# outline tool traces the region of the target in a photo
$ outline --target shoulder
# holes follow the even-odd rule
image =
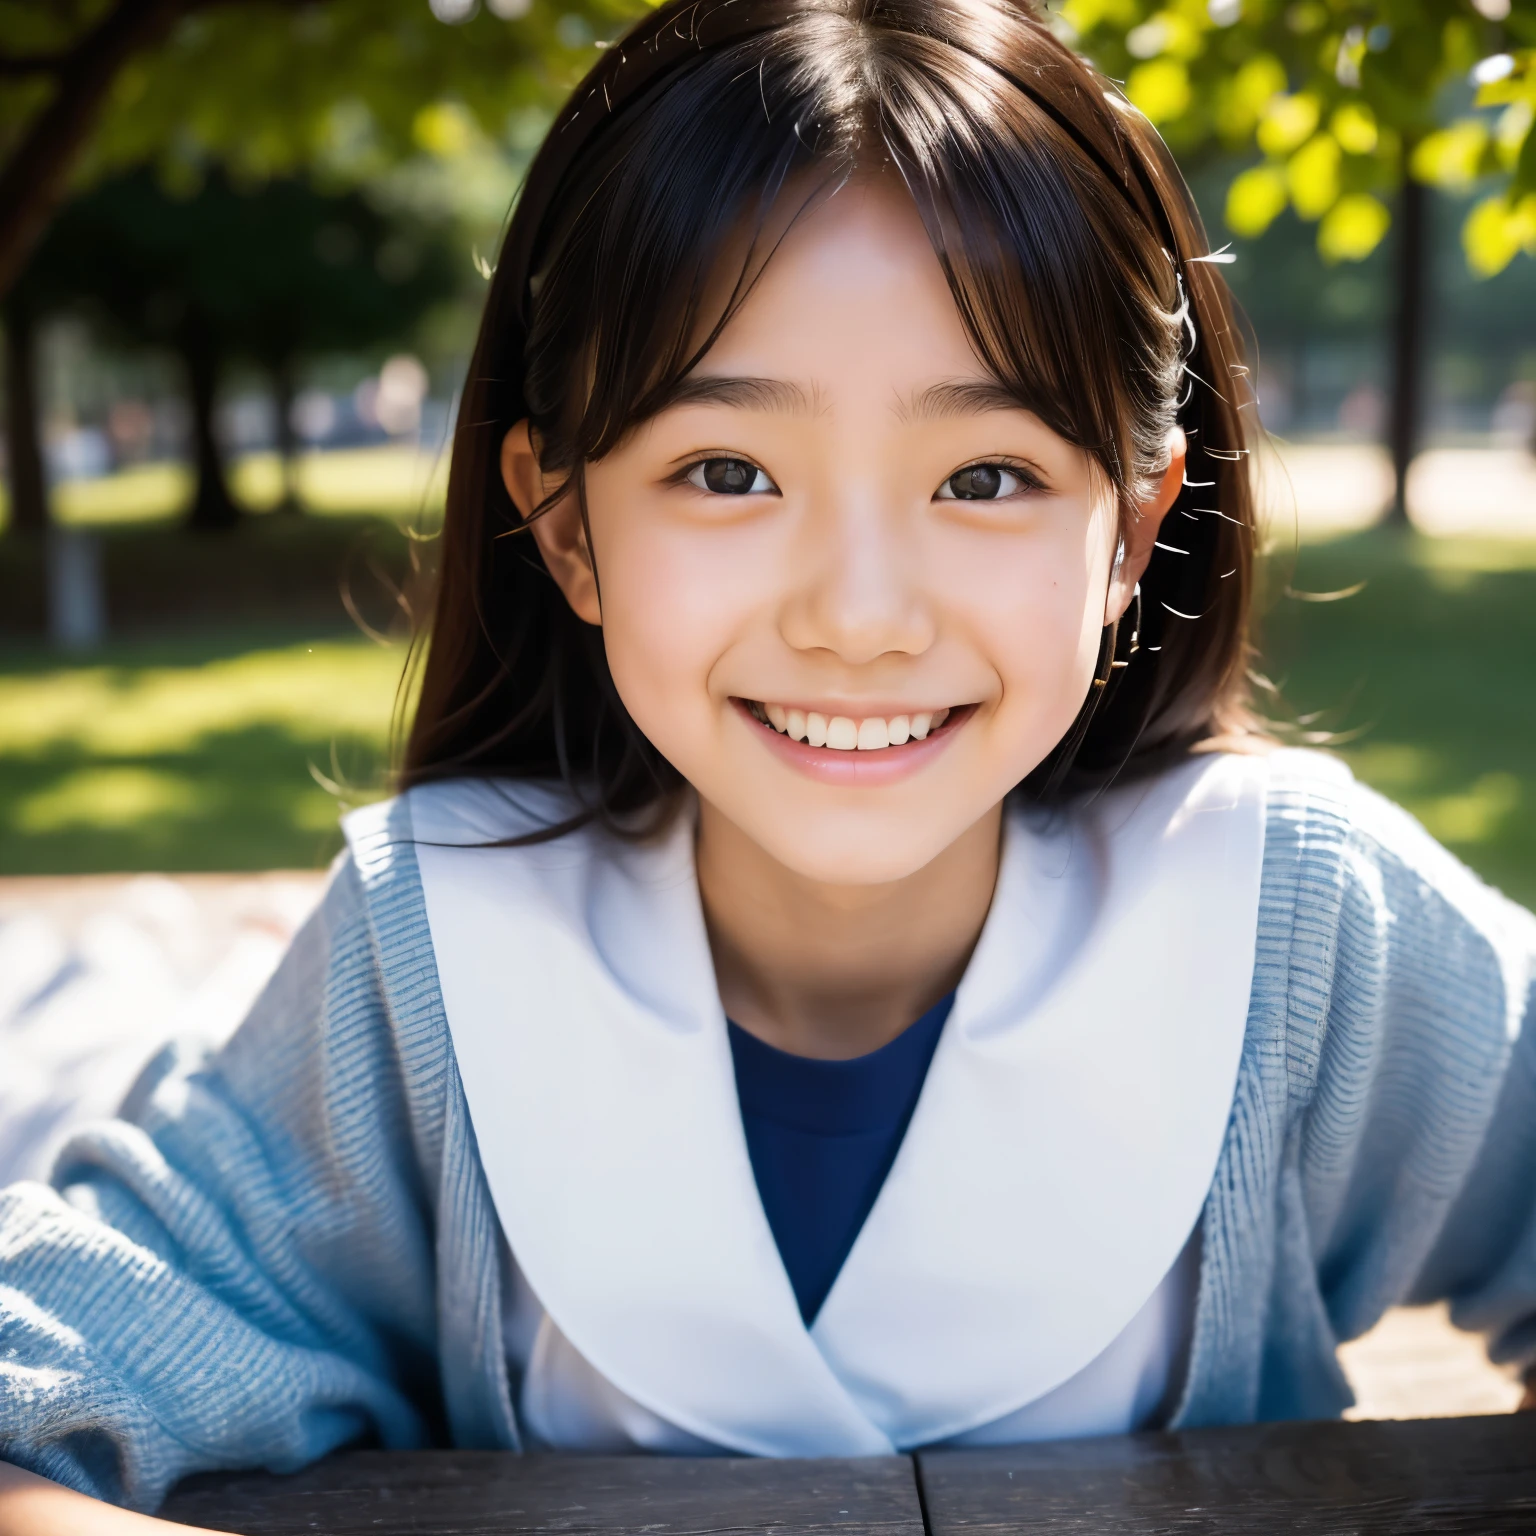
[[[1256,993],[1267,988],[1287,1019],[1288,1054],[1309,1083],[1330,1054],[1357,1067],[1378,1057],[1387,1031],[1415,1061],[1443,1057],[1462,1065],[1495,1062],[1521,1032],[1536,980],[1536,918],[1484,882],[1435,840],[1409,813],[1354,778],[1343,764],[1320,753],[1284,750],[1271,754]]]
[[[593,824],[550,838],[546,834],[581,813],[581,804],[566,786],[548,781],[462,778],[415,786],[394,797],[354,810],[342,819],[346,843],[334,884],[352,889],[352,915],[370,934],[387,987],[419,980],[433,957],[423,865],[431,864],[434,880],[468,878],[488,857],[510,881],[530,886],[532,898],[552,894],[553,887],[623,854],[622,840]],[[462,857],[447,860],[433,856],[450,852]]]
[[[417,850],[421,845],[466,848],[498,845],[544,832],[570,817],[579,807],[564,786],[542,782],[464,778],[424,784],[348,813],[341,822],[347,845],[341,863],[351,869],[364,904],[372,917],[385,919],[391,911],[421,906],[421,883]]]
[[[1490,886],[1439,843],[1407,811],[1355,779],[1343,762],[1319,752],[1283,749],[1269,754],[1266,877],[1318,891],[1331,890],[1340,909],[1368,906],[1397,927],[1427,920],[1464,926],[1500,948],[1536,946],[1536,918]]]
[[[389,851],[419,842],[442,842],[458,845],[499,842],[541,833],[575,816],[582,806],[571,790],[556,781],[467,777],[420,784],[388,799],[354,810],[343,818],[343,829],[353,855],[372,869],[377,859],[388,865]]]

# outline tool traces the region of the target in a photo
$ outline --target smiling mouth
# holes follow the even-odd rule
[[[808,746],[838,751],[876,751],[924,740],[968,716],[975,706],[968,705],[883,716],[852,717],[847,715],[830,715],[789,706],[743,699],[739,701],[747,713],[765,727]]]

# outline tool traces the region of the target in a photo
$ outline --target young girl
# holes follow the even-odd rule
[[[256,1465],[289,1470],[348,1442],[767,1455],[856,1454],[1340,1412],[1350,1398],[1334,1350],[1396,1302],[1448,1297],[1504,1362],[1536,1361],[1536,1067],[1530,1017],[1536,926],[1325,758],[1269,749],[1246,705],[1247,621],[1255,554],[1243,376],[1227,298],[1182,181],[1150,126],[1016,0],[673,0],[606,52],[550,132],[510,225],[459,416],[435,613],[400,797],[355,814],[327,898],[236,1038],[213,1057],[157,1061],[115,1121],[73,1141],[48,1188],[18,1185],[0,1204],[0,1437],[8,1530],[64,1530],[81,1492],[147,1510],[189,1472]]]

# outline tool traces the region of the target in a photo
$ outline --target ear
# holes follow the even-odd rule
[[[1130,605],[1137,585],[1149,564],[1160,529],[1182,486],[1187,452],[1187,440],[1182,429],[1175,426],[1169,436],[1170,461],[1151,497],[1137,504],[1123,531],[1122,555],[1109,583],[1105,615],[1106,624],[1119,620]]]
[[[541,467],[529,424],[525,419],[512,428],[503,440],[500,459],[503,481],[512,500],[538,546],[546,566],[577,616],[591,625],[601,624],[597,582],[576,493],[572,489],[531,522],[527,522],[535,509],[557,488],[559,482],[546,475]]]

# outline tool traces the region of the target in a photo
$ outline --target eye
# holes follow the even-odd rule
[[[998,463],[981,463],[967,466],[955,472],[943,482],[936,493],[936,499],[977,500],[996,500],[1014,495],[1033,484],[1021,472]]]
[[[763,470],[749,461],[731,457],[717,457],[703,460],[690,467],[685,477],[689,483],[702,490],[718,495],[739,496],[757,493],[776,493],[777,489]]]

